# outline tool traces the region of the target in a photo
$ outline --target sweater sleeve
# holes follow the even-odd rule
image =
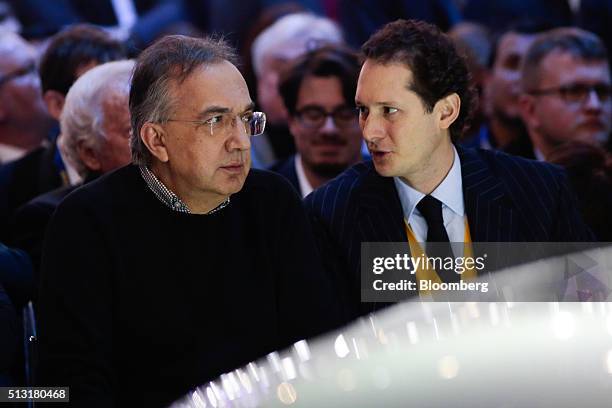
[[[95,202],[95,198],[77,194],[70,197],[60,205],[50,224],[44,245],[38,309],[39,337],[39,381],[41,385],[70,387],[71,407],[114,407],[112,365],[112,321],[111,260],[108,244],[103,237],[104,220],[100,220],[87,206],[87,202]]]

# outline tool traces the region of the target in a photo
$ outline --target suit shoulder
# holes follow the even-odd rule
[[[503,178],[511,174],[514,179],[522,181],[541,179],[548,182],[557,182],[564,177],[565,171],[562,167],[551,163],[529,159],[523,157],[511,155],[501,151],[478,149],[471,149],[486,162],[490,170]]]

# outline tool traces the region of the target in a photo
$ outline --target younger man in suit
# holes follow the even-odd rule
[[[360,248],[362,242],[444,242],[579,241],[592,237],[572,205],[564,173],[557,167],[489,151],[464,149],[455,146],[454,141],[460,136],[473,107],[473,97],[469,85],[467,68],[448,38],[432,25],[412,20],[399,20],[385,26],[365,43],[362,49],[365,59],[358,82],[356,96],[360,125],[373,160],[353,167],[308,197],[306,203],[319,236],[321,250],[328,268],[336,278],[341,293],[345,294],[349,318],[375,310],[376,304],[360,303]],[[444,283],[458,280],[457,273],[441,270],[438,277]]]

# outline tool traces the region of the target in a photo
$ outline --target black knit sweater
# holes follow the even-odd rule
[[[163,205],[146,186],[136,166],[130,165],[78,189],[63,201],[50,224],[43,255],[39,312],[40,364],[40,384],[69,385],[72,406],[132,406],[155,407],[170,403],[193,387],[276,349],[329,328],[337,322],[336,309],[328,281],[321,269],[310,228],[298,197],[287,182],[272,173],[251,170],[243,189],[232,197],[229,206],[212,215],[195,215],[176,212]]]

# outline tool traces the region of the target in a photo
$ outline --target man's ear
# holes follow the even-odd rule
[[[299,130],[298,125],[299,127],[299,122],[295,119],[293,115],[289,114],[287,122],[290,134],[291,134],[295,142],[296,138],[296,134],[298,134]]]
[[[519,95],[518,104],[520,112],[520,115],[524,123],[528,129],[538,128],[538,119],[536,114],[535,116],[535,100],[534,96],[529,94],[524,93]]]
[[[98,157],[96,150],[87,144],[84,140],[80,140],[77,144],[77,152],[80,159],[90,171],[98,171],[101,169],[102,165]]]
[[[43,99],[46,105],[47,109],[50,114],[54,119],[59,121],[63,108],[65,101],[65,96],[59,92],[52,90],[47,90],[43,95]]]
[[[140,138],[152,155],[162,162],[167,162],[169,158],[165,143],[166,133],[162,126],[158,124],[146,122],[140,129]]]
[[[439,127],[442,129],[449,129],[452,124],[457,118],[459,116],[460,108],[461,103],[460,98],[456,93],[453,93],[437,101],[434,107],[434,111],[439,115]]]

